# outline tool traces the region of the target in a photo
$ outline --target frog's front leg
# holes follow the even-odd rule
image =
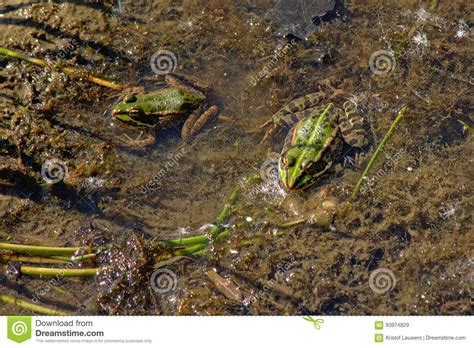
[[[200,108],[194,111],[188,118],[183,125],[181,133],[182,137],[185,142],[190,142],[195,135],[207,125],[217,117],[218,111],[218,106],[212,106],[203,113]]]
[[[155,144],[156,140],[156,137],[155,130],[153,129],[147,132],[141,131],[139,135],[134,139],[129,136],[129,135],[125,133],[121,136],[117,136],[116,138],[121,142],[123,146],[130,148],[144,148],[151,145]]]

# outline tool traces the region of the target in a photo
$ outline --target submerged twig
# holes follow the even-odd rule
[[[206,274],[208,277],[220,292],[226,297],[231,300],[238,301],[242,301],[243,295],[238,286],[232,280],[224,278],[218,274],[215,270],[211,269],[206,272]]]
[[[405,105],[398,114],[396,118],[387,132],[368,163],[364,171],[358,181],[351,195],[351,199],[354,199],[357,195],[361,186],[367,175],[381,151],[382,151],[383,147],[391,135],[394,129],[398,124],[409,108]]]
[[[75,69],[58,65],[59,68],[67,75],[74,78],[84,79],[93,83],[113,89],[121,91],[125,89],[125,86],[97,77],[88,72],[82,71]],[[50,65],[44,60],[27,56],[19,52],[0,47],[0,55],[10,58],[14,58],[26,61],[29,63],[45,68]]]

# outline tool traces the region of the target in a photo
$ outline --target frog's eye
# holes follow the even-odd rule
[[[286,167],[293,167],[295,165],[296,159],[295,157],[289,156],[290,157],[285,157],[284,159],[284,163]]]
[[[132,94],[127,95],[124,99],[124,102],[127,103],[131,103],[136,102],[137,98],[136,99],[136,95]]]

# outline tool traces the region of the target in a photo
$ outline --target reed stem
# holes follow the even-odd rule
[[[29,301],[19,299],[12,296],[7,295],[3,294],[0,294],[0,302],[2,302],[15,305],[24,309],[30,310],[33,312],[46,315],[59,316],[64,316],[71,315],[71,313],[39,305]]]
[[[35,267],[31,266],[21,266],[20,271],[22,274],[36,276],[45,276],[52,277],[56,276],[65,277],[76,277],[95,276],[99,270],[96,268],[85,268],[81,269],[77,268],[76,269],[60,268]]]
[[[368,163],[364,171],[358,181],[351,195],[351,199],[354,199],[357,195],[364,180],[365,180],[368,173],[372,167],[376,159],[377,159],[385,144],[391,135],[393,131],[408,110],[408,106],[404,106],[398,114],[396,118],[387,132]]]
[[[4,243],[0,243],[0,250],[6,250],[13,251],[19,253],[35,255],[44,256],[68,256],[70,257],[77,253],[81,251],[91,252],[92,247],[62,247],[44,246],[24,245],[20,244]]]

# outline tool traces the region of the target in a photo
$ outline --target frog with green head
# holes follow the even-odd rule
[[[282,185],[288,190],[302,190],[311,186],[327,174],[341,156],[343,145],[345,143],[353,147],[360,148],[367,144],[367,139],[363,124],[363,118],[357,114],[355,106],[349,101],[344,102],[341,108],[332,103],[324,104],[325,95],[323,92],[318,92],[294,100],[273,115],[272,120],[266,124],[273,123],[265,135],[264,141],[273,136],[286,126],[292,127],[289,131],[279,158],[279,175]]]
[[[207,97],[194,86],[185,83],[171,75],[167,75],[165,78],[168,85],[162,88],[145,93],[143,89],[135,90],[125,94],[119,102],[115,104],[112,110],[112,115],[122,126],[134,128],[148,131],[149,135],[147,139],[143,140],[138,139],[131,141],[130,137],[126,143],[130,146],[146,146],[155,143],[155,131],[175,127],[180,127],[182,138],[187,142],[194,136],[208,123],[217,116],[218,110],[216,106],[211,106],[205,111]]]

